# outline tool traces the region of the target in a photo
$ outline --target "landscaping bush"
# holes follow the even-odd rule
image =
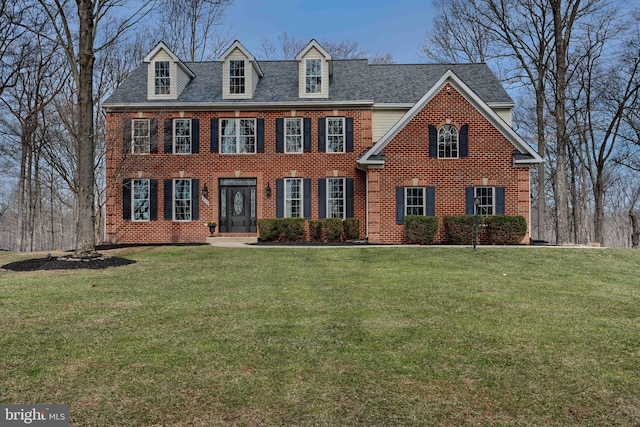
[[[527,226],[526,219],[522,216],[517,216],[497,215],[495,216],[487,217],[485,221],[488,233],[489,243],[495,245],[513,245],[521,243],[527,231]]]
[[[324,234],[324,240],[327,242],[336,242],[341,241],[343,229],[342,220],[338,218],[329,218],[321,220],[323,228]]]
[[[473,238],[473,233],[474,215],[461,215],[459,216],[445,216],[443,220],[446,233],[448,237],[448,242],[455,245],[472,244]],[[480,236],[481,231],[485,218],[486,217],[478,217],[478,236]]]
[[[275,241],[280,242],[285,242],[304,241],[304,219],[300,218],[279,218],[277,219],[258,219],[259,240],[265,242],[271,242]]]
[[[322,221],[318,220],[310,220],[308,221],[309,227],[309,232],[310,240],[313,241],[320,241],[322,240],[322,236],[323,226]]]
[[[347,240],[354,240],[359,238],[359,219],[355,218],[347,218],[342,222],[343,227],[344,239]]]
[[[269,242],[273,241],[277,241],[280,232],[277,225],[277,219],[258,219],[257,222],[259,234],[259,241]]]
[[[415,243],[424,245],[433,243],[436,234],[438,230],[439,222],[438,217],[429,216],[407,215],[405,218],[405,234],[409,243]]]

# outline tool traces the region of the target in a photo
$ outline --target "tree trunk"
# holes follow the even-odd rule
[[[640,221],[632,205],[630,209],[629,214],[632,229],[631,240],[632,244],[632,248],[636,249],[640,249]]]
[[[77,237],[75,255],[80,256],[95,254],[94,214],[94,135],[93,112],[93,70],[95,58],[93,45],[94,29],[93,2],[88,0],[77,0],[80,31],[79,36],[78,71],[78,139],[77,146],[78,176],[78,211],[76,231]]]

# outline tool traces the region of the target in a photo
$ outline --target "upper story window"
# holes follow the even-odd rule
[[[322,63],[321,59],[305,59],[305,93],[318,93],[322,92]]]
[[[132,144],[131,146],[132,154],[145,154],[150,153],[150,119],[133,119],[131,128],[132,134]]]
[[[327,152],[332,153],[341,153],[345,152],[345,118],[327,118],[326,126],[327,142]]]
[[[173,154],[190,154],[192,150],[192,142],[191,119],[174,119],[173,124],[174,124],[173,141]]]
[[[132,221],[150,221],[150,179],[132,179],[132,204],[133,208],[132,213]]]
[[[476,211],[478,215],[494,215],[495,210],[494,187],[475,187],[474,190],[475,199],[477,200],[477,204],[474,203]]]
[[[229,92],[232,94],[245,94],[245,60],[231,60],[229,63]]]
[[[438,134],[438,158],[459,158],[458,131],[454,126],[450,125],[444,125],[439,129]]]
[[[221,153],[225,154],[248,153],[256,153],[256,119],[220,119],[220,125]]]
[[[173,206],[173,219],[176,221],[191,221],[192,215],[191,189],[192,187],[190,179],[175,179],[173,182],[174,191]]]
[[[425,215],[425,187],[405,187],[405,215]]]
[[[303,153],[303,122],[302,118],[285,118],[284,122],[285,124],[284,128],[285,134],[285,153]]]
[[[155,64],[155,95],[166,95],[170,94],[170,61],[156,61]]]
[[[285,209],[284,216],[288,218],[298,218],[303,216],[303,180],[300,178],[287,178],[285,181]]]

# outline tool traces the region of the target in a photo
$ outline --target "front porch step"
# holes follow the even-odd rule
[[[229,236],[225,235],[224,237],[207,237],[207,243],[213,246],[228,247],[232,247],[236,246],[240,247],[247,244],[256,243],[258,239],[257,236]]]

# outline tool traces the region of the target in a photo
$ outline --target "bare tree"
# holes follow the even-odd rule
[[[196,61],[211,60],[217,58],[230,43],[232,37],[227,33],[221,33],[218,26],[222,19],[227,8],[231,5],[233,0],[160,0],[158,10],[161,15],[158,20],[161,40],[168,44],[176,55],[188,61]]]

